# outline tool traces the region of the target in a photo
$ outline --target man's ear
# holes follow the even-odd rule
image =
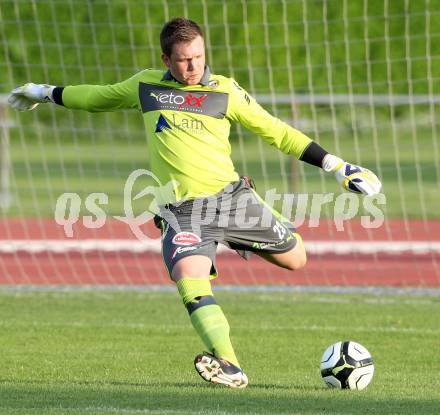
[[[170,68],[170,58],[164,53],[163,52],[161,56],[163,63],[164,63],[166,67]]]

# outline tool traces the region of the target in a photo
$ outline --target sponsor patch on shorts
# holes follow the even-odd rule
[[[199,246],[180,246],[175,249],[171,258],[172,259],[173,259],[178,255],[186,252],[193,251],[199,248]]]
[[[178,245],[185,245],[183,246],[196,244],[201,242],[201,238],[197,235],[195,233],[189,232],[179,232],[173,237],[172,242],[173,244]]]

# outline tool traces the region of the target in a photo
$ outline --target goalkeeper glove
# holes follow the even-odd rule
[[[11,107],[19,111],[23,111],[30,110],[34,109],[39,103],[53,102],[52,93],[55,87],[47,84],[41,84],[27,83],[24,85],[16,88],[12,90],[8,98],[8,102]]]
[[[324,158],[322,164],[323,169],[328,172],[334,172],[336,178],[343,188],[349,192],[358,193],[366,195],[374,195],[380,192],[382,184],[376,175],[371,171],[367,169],[344,161],[340,158],[331,154],[327,154]]]

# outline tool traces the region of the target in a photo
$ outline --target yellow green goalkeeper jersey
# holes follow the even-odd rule
[[[148,145],[151,170],[164,186],[171,183],[172,192],[163,192],[159,197],[158,204],[172,203],[180,200],[212,195],[220,191],[228,184],[237,180],[238,176],[231,159],[231,146],[229,140],[231,121],[235,121],[262,137],[267,143],[277,148],[286,154],[292,154],[298,159],[311,141],[307,136],[266,112],[234,79],[212,74],[207,66],[199,85],[186,86],[174,80],[169,72],[148,69],[140,72],[125,81],[111,85],[82,85],[65,87],[62,93],[62,100],[65,107],[93,112],[112,111],[120,109],[138,109],[143,115]]]

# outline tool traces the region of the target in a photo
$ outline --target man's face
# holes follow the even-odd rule
[[[168,56],[162,53],[162,59],[164,63],[169,69],[175,79],[185,85],[195,85],[199,83],[203,75],[205,66],[205,54],[204,41],[201,36],[197,36],[195,39],[189,42],[181,42],[173,45],[171,56]]]

